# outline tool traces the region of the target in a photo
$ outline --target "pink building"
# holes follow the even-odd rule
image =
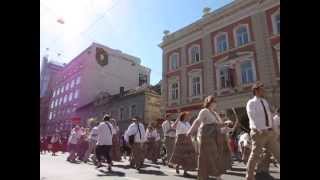
[[[69,63],[55,76],[52,91],[52,95],[49,106],[48,125],[48,132],[51,133],[58,130],[60,131],[69,130],[72,125],[71,119],[76,117],[75,110],[79,107],[92,102],[97,95],[102,91],[106,91],[112,95],[118,93],[120,87],[124,87],[124,89],[133,89],[144,84],[149,84],[150,80],[150,69],[142,66],[139,58],[123,53],[120,51],[95,43],[94,43],[77,56]]]

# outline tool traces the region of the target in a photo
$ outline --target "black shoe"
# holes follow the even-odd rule
[[[178,165],[176,168],[176,173],[179,174],[180,174]]]
[[[112,170],[111,166],[108,166],[108,171],[111,172]]]

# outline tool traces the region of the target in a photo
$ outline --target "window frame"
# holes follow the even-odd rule
[[[180,80],[179,76],[175,76],[168,79],[168,88],[167,86],[168,94],[167,98],[168,104],[168,105],[172,105],[174,103],[179,104],[180,100],[181,92],[181,87]],[[177,92],[177,99],[172,99],[172,85],[176,83],[177,85],[177,90],[174,92]]]
[[[239,67],[240,73],[240,78],[239,76],[241,84],[242,85],[246,85],[254,83],[256,81],[255,70],[253,63],[253,60],[247,59],[248,60],[243,60],[239,65],[240,69]],[[250,63],[251,67],[252,77],[252,82],[248,82],[248,79],[247,80],[246,84],[245,82],[244,84],[242,73],[243,73],[242,65],[246,63]]]
[[[194,100],[192,99],[202,98],[203,94],[203,78],[202,69],[194,69],[189,72],[188,73],[188,87],[189,91],[188,96],[190,101]],[[200,90],[199,94],[194,95],[193,92],[193,79],[195,78],[199,78],[199,86]]]
[[[280,31],[278,31],[278,27],[277,25],[276,18],[279,14],[281,20],[280,11],[280,7],[278,10],[274,12],[271,16],[272,26],[272,31],[273,35],[280,35]]]
[[[119,121],[124,121],[125,111],[125,107],[121,106],[119,109]],[[122,110],[124,111],[121,111]]]
[[[169,69],[170,71],[174,71],[178,69],[179,67],[179,60],[180,56],[178,52],[176,52],[172,53],[169,57]],[[173,56],[177,55],[175,56],[177,56],[176,61],[176,68],[174,68],[172,64],[173,64]]]
[[[78,76],[76,80],[76,83],[74,84],[79,85],[81,81],[81,76]]]
[[[228,33],[226,32],[221,32],[217,34],[217,36],[216,34],[214,38],[215,46],[215,53],[217,54],[221,54],[227,52],[229,49],[229,42]],[[219,52],[219,47],[220,47],[219,45],[218,38],[222,36],[225,36],[226,40],[226,49],[223,51]]]
[[[251,41],[251,36],[250,32],[251,32],[249,28],[249,24],[239,24],[239,25],[235,27],[233,33],[234,33],[235,47],[240,47],[248,45]],[[237,31],[241,28],[243,28],[244,27],[246,29],[248,41],[247,43],[239,45],[238,36],[238,35]]]
[[[201,60],[201,46],[198,44],[195,44],[191,45],[188,49],[188,54],[189,64],[196,64],[200,62]],[[193,63],[192,49],[194,48],[198,48],[198,52],[199,56],[198,54],[199,59],[198,61],[194,61]]]

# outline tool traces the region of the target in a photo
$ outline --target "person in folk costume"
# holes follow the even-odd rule
[[[164,135],[164,143],[166,150],[166,160],[169,161],[172,155],[175,142],[176,132],[177,131],[173,128],[172,127],[173,122],[170,121],[169,116],[171,115],[167,114],[166,117],[165,121],[162,123],[162,127]],[[170,168],[172,166],[168,164]]]
[[[49,154],[51,152],[52,154],[52,150],[53,146],[51,142],[52,136],[53,135],[49,135],[48,137],[47,135],[47,149]]]
[[[154,163],[157,164],[158,162],[157,163],[158,158],[160,158],[161,142],[161,137],[158,129],[156,123],[154,126],[154,132],[152,133],[156,134],[155,143],[155,159]]]
[[[59,147],[60,135],[59,137],[58,133],[55,133],[52,137],[50,142],[52,146],[51,151],[52,149],[52,156],[56,156],[56,152],[57,152]]]
[[[113,132],[114,134],[113,133],[112,143],[113,141],[112,146],[112,160],[115,161],[121,161],[120,147],[120,143],[119,140],[120,142],[119,132],[120,130],[115,119],[111,119],[110,121],[113,126],[114,130]]]
[[[89,146],[89,141],[88,143],[89,139],[88,140],[89,136],[89,132],[90,134],[89,128],[85,128],[84,131],[83,131],[81,136],[79,146],[80,144],[80,149],[78,157],[79,157],[79,160],[84,161],[84,157],[87,150]]]
[[[40,139],[40,154],[43,154],[45,148],[44,147],[44,142],[45,140],[43,136],[41,136]]]
[[[103,117],[103,122],[101,122],[98,126],[98,136],[96,150],[96,154],[98,162],[97,163],[97,168],[102,167],[102,157],[103,157],[107,160],[108,166],[108,171],[112,171],[112,159],[111,155],[112,145],[112,138],[114,133],[114,129],[111,123],[110,122],[110,116],[111,115],[107,114]]]
[[[83,159],[86,164],[89,159],[89,156],[93,153],[95,157],[95,151],[98,135],[98,122],[91,122],[91,126],[92,128],[89,134],[88,141],[88,147],[87,151],[86,151]],[[96,159],[94,158],[93,158],[94,160]]]
[[[122,152],[122,157],[123,155],[124,159],[128,159],[127,158],[128,155],[130,160],[131,150],[128,143],[126,141],[124,136],[125,132],[121,137]]]
[[[188,131],[191,126],[188,120],[188,112],[181,112],[175,122],[171,127],[176,129],[176,139],[174,148],[172,156],[169,161],[170,164],[175,165],[177,175],[178,173],[179,175],[179,166],[181,166],[184,171],[184,176],[189,176],[188,172],[186,171],[195,170],[197,166],[196,155],[196,153],[193,145],[190,136],[186,136]]]
[[[157,149],[156,143],[157,133],[155,129],[152,125],[150,125],[147,127],[146,134],[146,142],[144,143],[145,145],[146,158],[154,163],[157,161],[156,150],[157,152],[156,147]]]
[[[263,148],[263,153],[262,153],[260,161],[258,163],[256,172],[261,174],[265,174],[270,176],[269,170],[270,164],[271,162],[276,167],[278,167],[275,159],[271,154],[266,148]],[[276,111],[273,116],[273,124],[272,122],[273,127],[272,127],[276,134],[278,143],[280,143],[280,109],[276,109]]]
[[[62,140],[61,138],[62,146],[62,153],[65,154],[63,153],[67,152],[67,146],[68,140],[66,136],[63,136]]]
[[[78,147],[78,142],[80,138],[81,135],[79,131],[80,131],[80,127],[78,125],[76,126],[71,130],[68,140],[68,146],[69,156],[67,157],[67,161],[74,162],[75,162],[76,154],[78,149],[77,145]]]
[[[126,132],[124,137],[126,142],[129,142],[131,149],[131,158],[130,165],[134,167],[138,170],[142,167],[144,159],[144,152],[143,145],[146,140],[145,131],[144,125],[140,122],[140,118],[138,117],[136,117],[132,119],[133,122],[129,126]]]
[[[216,108],[217,104],[215,99],[212,95],[205,98],[203,107],[200,111],[197,118],[193,123],[190,129],[187,134],[189,136],[195,132],[198,129],[199,154],[198,159],[198,180],[208,180],[209,176],[215,176],[217,180],[220,180],[223,173],[225,173],[228,168],[229,164],[228,160],[226,159],[226,155],[229,149],[228,148],[225,135],[221,133],[221,128],[226,126],[217,113]]]
[[[246,166],[248,159],[251,152],[251,139],[249,133],[243,131],[243,132],[240,136],[238,144],[239,150],[241,154],[241,159]]]
[[[255,178],[254,174],[256,166],[260,158],[263,153],[263,148],[270,152],[278,161],[280,164],[280,146],[278,140],[278,136],[273,127],[273,122],[270,105],[264,97],[264,93],[263,84],[258,82],[252,86],[252,90],[254,97],[248,101],[246,108],[249,119],[250,130],[251,128],[250,134],[252,141],[252,148],[250,156],[248,161],[247,166],[246,180],[254,180]]]

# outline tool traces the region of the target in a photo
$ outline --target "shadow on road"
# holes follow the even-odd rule
[[[257,180],[281,180],[276,178],[275,178],[268,174],[264,173],[257,173],[255,177],[256,179]]]
[[[234,171],[246,171],[246,168],[244,168],[232,167],[231,170]]]
[[[124,165],[118,164],[114,164],[113,167],[116,167],[124,169],[128,169],[133,168],[129,165]]]
[[[160,176],[168,176],[168,175],[162,172],[163,171],[151,170],[147,170],[141,169],[137,172],[139,172],[139,174],[150,174]]]
[[[192,174],[184,175],[179,175],[177,174],[173,176],[180,177],[191,179],[197,179],[197,175],[190,175]]]
[[[236,176],[245,177],[245,174],[244,173],[232,172],[228,172],[230,171],[226,172],[225,174],[232,175]]]
[[[112,171],[98,170],[102,173],[104,174],[99,174],[96,176],[115,176],[124,177],[125,175],[125,173],[118,171]]]

